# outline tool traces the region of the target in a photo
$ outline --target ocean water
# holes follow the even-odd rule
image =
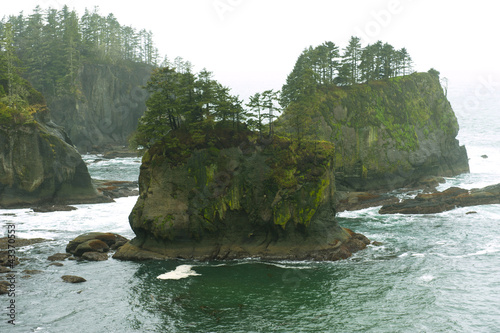
[[[128,225],[128,215],[137,198],[119,198],[115,203],[95,205],[79,205],[77,211],[40,214],[27,209],[0,211],[0,230],[6,236],[8,223],[14,224],[17,236],[26,238],[41,237],[51,241],[19,249],[17,255],[23,259],[16,270],[16,297],[0,296],[0,332],[296,332],[500,332],[500,205],[470,207],[432,215],[379,215],[378,207],[338,214],[339,223],[382,243],[382,246],[370,246],[347,260],[335,262],[269,262],[257,260],[243,260],[226,262],[161,261],[137,263],[112,260],[97,262],[64,261],[63,267],[49,266],[47,256],[64,251],[67,242],[80,234],[91,231],[115,232],[130,238],[134,236]],[[500,183],[500,122],[497,118],[500,98],[493,95],[474,95],[474,83],[451,85],[448,95],[462,127],[458,139],[467,146],[472,173],[450,178],[441,187],[457,186],[471,188]],[[94,178],[133,180],[138,177],[139,159],[128,158],[99,161],[99,156],[85,156]],[[81,284],[67,284],[60,279],[63,274],[83,276],[88,281]],[[16,325],[7,324],[9,299],[15,299]],[[39,269],[41,273],[25,276],[24,269]]]

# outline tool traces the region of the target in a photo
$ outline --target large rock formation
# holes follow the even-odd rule
[[[110,146],[123,146],[128,144],[127,140],[137,127],[138,120],[144,113],[147,94],[142,87],[147,81],[151,72],[151,65],[129,63],[127,66],[121,65],[86,64],[81,67],[75,82],[77,88],[74,93],[56,97],[49,98],[48,103],[52,117],[56,123],[64,127],[72,141],[82,153],[95,150],[103,150]]]
[[[348,87],[332,87],[316,96],[315,105],[301,109],[309,115],[302,123],[287,112],[278,123],[278,131],[293,133],[293,126],[319,140],[292,140],[276,137],[265,140],[248,133],[208,132],[201,137],[173,131],[168,139],[153,146],[144,156],[139,180],[140,196],[129,218],[136,237],[120,249],[113,257],[122,259],[178,258],[203,259],[243,258],[335,260],[349,256],[370,242],[365,237],[340,227],[335,220],[336,200],[376,199],[369,194],[359,194],[355,197],[339,196],[336,189],[364,191],[375,189],[392,189],[413,183],[426,177],[455,175],[469,170],[466,151],[455,138],[458,131],[457,121],[436,75],[425,73]]]
[[[251,257],[270,259],[303,259],[334,260],[348,257],[353,252],[365,247],[369,241],[364,237],[344,229],[338,225],[334,218],[335,179],[332,161],[334,149],[330,143],[306,143],[299,147],[288,139],[278,138],[266,141],[249,134],[223,133],[207,133],[207,137],[218,137],[216,145],[198,148],[190,154],[182,144],[167,149],[163,144],[156,145],[145,154],[141,168],[140,181],[140,196],[130,216],[130,224],[137,237],[118,251],[113,258],[122,259],[175,258],[204,259],[225,259]],[[193,138],[183,138],[183,142],[190,142]]]
[[[81,157],[61,128],[50,121],[39,120],[28,124],[9,126],[0,124],[0,208],[15,207],[28,207],[39,204],[58,203],[66,204],[71,203],[100,202],[104,201],[103,197],[98,195],[92,184],[87,168]]]
[[[451,176],[469,171],[468,159],[465,147],[460,146],[456,138],[459,128],[457,120],[440,84],[438,75],[426,73],[416,73],[412,75],[345,87],[330,87],[321,92],[317,100],[317,106],[310,109],[310,120],[304,129],[314,138],[329,141],[335,143],[336,149],[335,166],[338,189],[361,191],[379,189],[391,189],[409,185],[426,176]],[[287,124],[287,116],[285,112],[282,123]],[[291,131],[289,126],[283,131]]]

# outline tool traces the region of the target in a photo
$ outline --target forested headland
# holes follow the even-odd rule
[[[102,16],[96,7],[93,11],[87,9],[81,17],[74,11],[65,6],[60,10],[52,9],[43,10],[38,5],[30,15],[25,15],[21,12],[16,16],[4,17],[0,22],[0,37],[3,42],[2,50],[6,50],[6,45],[14,50],[15,54],[19,60],[17,70],[22,72],[24,77],[30,81],[34,87],[48,98],[70,92],[75,93],[74,79],[78,70],[83,63],[131,63],[136,62],[156,65],[159,58],[158,49],[154,46],[152,32],[121,25],[113,14]]]

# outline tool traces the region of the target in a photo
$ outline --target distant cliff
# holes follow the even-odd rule
[[[369,240],[340,227],[334,219],[335,211],[334,207],[335,183],[332,165],[334,150],[333,144],[325,142],[310,143],[298,146],[288,139],[276,137],[272,139],[260,139],[254,134],[227,131],[208,133],[212,144],[194,144],[195,137],[169,138],[169,143],[157,143],[143,157],[139,182],[140,196],[130,216],[130,224],[137,237],[117,252],[115,259],[173,258],[206,259],[229,259],[251,257],[271,259],[302,259],[333,260],[350,257],[351,253],[365,247]]]
[[[437,75],[426,73],[416,73],[411,75],[344,87],[335,87],[325,88],[317,94],[314,107],[310,108],[304,130],[313,138],[333,142],[336,148],[335,163],[336,180],[339,189],[356,190],[391,189],[410,185],[425,176],[451,176],[469,171],[467,151],[456,139],[459,128],[457,120],[449,102],[444,93]],[[283,132],[291,132],[290,124],[293,120],[285,113],[279,123]]]
[[[48,103],[54,122],[64,127],[73,142],[82,153],[98,150],[102,151],[111,146],[128,146],[128,138],[136,130],[138,120],[144,113],[147,94],[142,88],[150,75],[152,66],[136,63],[130,63],[126,66],[121,65],[87,64],[82,65],[75,80],[76,92],[58,97],[49,98]]]

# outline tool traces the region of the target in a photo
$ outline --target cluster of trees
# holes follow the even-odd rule
[[[138,62],[155,65],[158,59],[158,52],[153,43],[152,33],[145,30],[138,31],[130,26],[121,26],[112,13],[105,17],[100,15],[97,7],[92,11],[86,10],[81,19],[75,11],[70,11],[66,5],[61,10],[51,9],[43,10],[37,5],[32,14],[25,16],[22,12],[16,16],[4,17],[0,22],[0,39],[11,38],[8,46],[15,49],[16,54],[23,64],[25,76],[39,91],[48,96],[54,96],[70,92],[74,87],[74,79],[78,69],[83,62],[104,63],[114,63],[126,61]]]
[[[0,126],[6,125],[10,126],[34,121],[33,115],[38,112],[45,111],[45,101],[42,95],[37,91],[24,79],[20,76],[19,65],[20,61],[17,56],[13,44],[13,36],[12,29],[8,29],[6,35],[0,39]]]
[[[341,53],[338,46],[331,42],[326,42],[319,46],[306,48],[299,57],[282,90],[282,105],[286,106],[291,102],[297,100],[298,96],[309,93],[318,86],[333,85],[346,86],[374,80],[384,79],[402,75],[406,75],[412,73],[412,59],[405,48],[397,50],[390,44],[379,41],[363,48],[358,37],[351,37],[347,46]]]
[[[229,88],[224,86],[214,79],[212,73],[204,69],[197,73],[193,73],[191,64],[177,57],[173,63],[165,61],[161,67],[155,69],[145,87],[150,96],[146,102],[147,111],[139,121],[138,129],[133,139],[133,145],[148,148],[155,142],[167,136],[170,131],[182,129],[193,133],[200,130],[214,127],[215,123],[238,130],[249,128],[263,133],[267,129],[272,133],[272,123],[280,109],[278,105],[279,99],[279,93],[273,90],[266,90],[251,97],[249,103],[245,105],[239,96],[232,95]]]

